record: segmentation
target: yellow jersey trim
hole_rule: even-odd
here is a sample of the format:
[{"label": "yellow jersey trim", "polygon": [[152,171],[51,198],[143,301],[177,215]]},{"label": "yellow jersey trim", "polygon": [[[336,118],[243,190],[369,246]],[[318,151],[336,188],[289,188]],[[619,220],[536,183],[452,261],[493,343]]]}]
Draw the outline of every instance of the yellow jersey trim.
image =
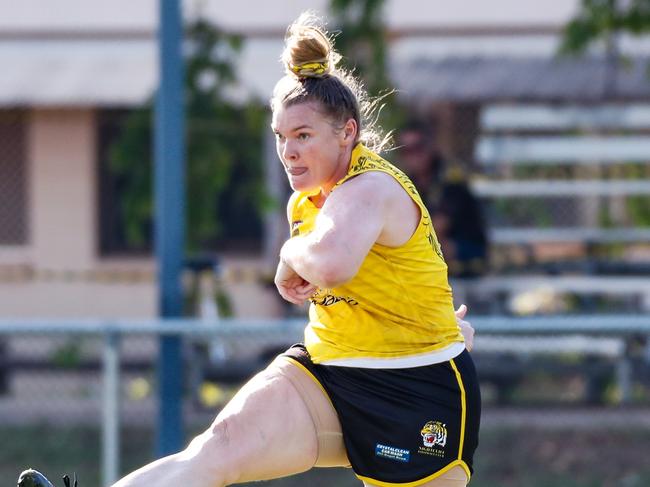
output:
[{"label": "yellow jersey trim", "polygon": [[466,424],[466,414],[467,410],[466,405],[466,395],[464,386],[461,375],[453,359],[449,361],[455,373],[459,386],[461,394],[461,426],[459,446],[458,459],[461,460],[463,451],[464,444],[464,440]]}]

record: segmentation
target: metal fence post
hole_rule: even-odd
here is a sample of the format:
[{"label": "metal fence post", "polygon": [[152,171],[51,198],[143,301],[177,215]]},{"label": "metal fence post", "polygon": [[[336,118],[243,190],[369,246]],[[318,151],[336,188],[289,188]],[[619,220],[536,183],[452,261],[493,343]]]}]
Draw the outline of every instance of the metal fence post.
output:
[{"label": "metal fence post", "polygon": [[631,396],[631,367],[629,358],[626,356],[620,358],[617,364],[616,372],[618,385],[620,392],[620,403],[626,404],[630,402]]},{"label": "metal fence post", "polygon": [[119,387],[120,374],[119,367],[119,351],[120,337],[116,331],[108,331],[105,336],[103,354],[103,412],[102,435],[102,484],[107,487],[116,482],[119,474],[119,455],[120,451],[119,434],[119,404],[120,400]]},{"label": "metal fence post", "polygon": [[[185,176],[184,172],[185,150],[184,127],[182,39],[183,35],[181,8],[181,0],[159,0],[160,17],[159,36],[159,52],[160,74],[155,113],[155,250],[158,267],[158,285],[159,313],[162,318],[179,318],[183,312],[183,295],[180,281],[184,248],[185,218]],[[157,457],[174,453],[181,448],[183,439],[182,422],[182,375],[181,340],[179,336],[162,336],[160,342],[158,373],[159,403],[158,436],[156,449]]]},{"label": "metal fence post", "polygon": [[620,399],[621,403],[626,404],[630,402],[632,394],[632,365],[631,361],[632,339],[628,337],[625,341],[623,356],[618,359],[616,370],[617,383],[620,391]]}]

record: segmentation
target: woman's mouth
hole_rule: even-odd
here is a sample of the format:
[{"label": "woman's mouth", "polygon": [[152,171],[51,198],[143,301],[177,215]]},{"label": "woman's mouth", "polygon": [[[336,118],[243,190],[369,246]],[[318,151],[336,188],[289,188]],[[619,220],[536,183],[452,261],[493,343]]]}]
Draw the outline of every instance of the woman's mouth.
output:
[{"label": "woman's mouth", "polygon": [[303,174],[307,171],[307,167],[296,167],[294,168],[287,168],[287,172],[291,175],[294,176],[298,176]]}]

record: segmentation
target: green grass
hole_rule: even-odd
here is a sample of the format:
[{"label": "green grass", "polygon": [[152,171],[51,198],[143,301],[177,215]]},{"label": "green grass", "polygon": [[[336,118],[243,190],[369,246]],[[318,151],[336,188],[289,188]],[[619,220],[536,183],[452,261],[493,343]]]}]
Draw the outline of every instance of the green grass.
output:
[{"label": "green grass", "polygon": [[[650,485],[650,469],[647,458],[650,431],[613,431],[604,424],[602,429],[594,431],[568,431],[504,428],[492,428],[482,433],[475,465],[476,471],[471,487],[638,487]],[[95,487],[100,485],[100,432],[95,428],[78,427],[70,428],[37,425],[26,427],[0,427],[0,471],[3,485],[13,485],[19,472],[28,467],[39,469],[59,486],[61,474],[77,471],[81,487]],[[309,472],[289,478],[247,485],[275,487],[357,487],[361,485],[349,469],[315,469]],[[150,431],[130,428],[122,432],[122,451],[121,466],[124,473],[152,460],[153,436]]]}]

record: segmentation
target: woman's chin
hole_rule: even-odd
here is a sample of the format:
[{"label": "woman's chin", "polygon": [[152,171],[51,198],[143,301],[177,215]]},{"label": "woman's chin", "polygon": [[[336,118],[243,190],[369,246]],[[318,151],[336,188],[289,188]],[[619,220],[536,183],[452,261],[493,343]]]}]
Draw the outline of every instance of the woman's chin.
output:
[{"label": "woman's chin", "polygon": [[303,192],[311,192],[317,190],[318,188],[312,184],[307,181],[301,181],[298,177],[298,179],[291,178],[289,181],[291,187],[294,191]]}]

